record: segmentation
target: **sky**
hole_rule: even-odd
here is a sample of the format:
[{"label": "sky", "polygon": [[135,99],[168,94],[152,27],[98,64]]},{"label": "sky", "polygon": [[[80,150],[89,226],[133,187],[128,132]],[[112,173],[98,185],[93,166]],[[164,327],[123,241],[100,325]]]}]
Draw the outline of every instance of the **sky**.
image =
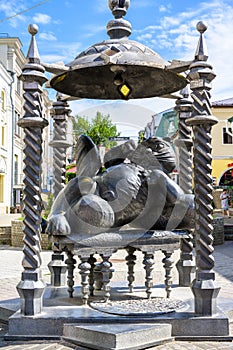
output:
[{"label": "sky", "polygon": [[[204,21],[208,27],[205,36],[209,57],[208,61],[213,67],[216,77],[212,82],[211,101],[215,101],[233,97],[233,0],[215,0],[211,1],[191,0],[187,1],[179,0],[131,0],[129,8],[125,18],[132,24],[132,33],[129,39],[138,41],[155,51],[167,61],[174,59],[193,60],[198,41],[199,35],[196,29],[197,21]],[[106,32],[106,25],[113,17],[106,0],[47,0],[42,1],[36,0],[0,0],[0,36],[19,37],[23,45],[22,50],[26,56],[30,40],[30,36],[27,30],[29,23],[36,23],[39,27],[39,31],[36,37],[41,60],[41,62],[52,63],[62,62],[66,64],[70,62],[82,51],[96,43],[108,39]],[[142,100],[116,101],[80,100],[69,102],[74,115],[81,115],[92,119],[98,110],[105,115],[109,114],[113,122],[116,123],[123,136],[130,136],[145,128],[153,115],[174,106],[176,100],[160,98],[151,98]],[[50,96],[54,99],[55,93],[50,90]]]}]

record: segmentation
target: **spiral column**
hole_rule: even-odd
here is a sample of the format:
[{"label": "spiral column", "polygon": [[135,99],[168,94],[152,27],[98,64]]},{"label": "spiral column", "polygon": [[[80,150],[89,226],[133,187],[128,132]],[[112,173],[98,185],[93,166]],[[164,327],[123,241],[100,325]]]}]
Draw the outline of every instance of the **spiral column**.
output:
[{"label": "spiral column", "polygon": [[212,138],[211,133],[212,126],[218,122],[211,112],[210,95],[211,83],[215,76],[211,65],[207,63],[208,57],[203,34],[208,27],[202,22],[198,22],[197,29],[200,33],[200,37],[194,60],[190,67],[190,71],[188,75],[192,92],[193,104],[193,110],[191,118],[187,120],[187,123],[192,126],[194,138],[194,188],[196,216],[195,234],[196,238],[196,260],[197,268],[196,277],[192,284],[192,290],[194,294],[195,302],[195,313],[202,315],[211,315],[216,313],[216,299],[220,289],[215,283],[213,248],[212,203],[212,187],[211,166],[212,158],[211,153],[212,149],[211,142]]},{"label": "spiral column", "polygon": [[36,25],[29,25],[28,30],[32,37],[27,57],[27,61],[22,70],[21,78],[23,82],[25,104],[24,105],[25,115],[18,121],[18,125],[24,129],[25,136],[24,137],[25,146],[24,151],[24,195],[23,202],[24,224],[24,238],[23,259],[22,263],[24,270],[22,273],[22,278],[17,287],[18,292],[21,300],[21,313],[24,315],[34,315],[42,311],[42,298],[45,286],[41,278],[41,272],[40,268],[41,264],[41,213],[42,209],[41,188],[42,139],[43,128],[48,125],[47,119],[43,119],[42,86],[47,80],[44,74],[44,69],[41,65],[35,38],[38,28]]},{"label": "spiral column", "polygon": [[[189,88],[187,85],[181,92],[181,98],[177,99],[175,108],[174,108],[177,113],[179,122],[178,127],[178,138],[175,143],[179,150],[179,184],[184,193],[188,194],[192,194],[192,146],[193,144],[191,134],[191,127],[186,124],[186,120],[191,117],[192,107],[192,103],[189,98]],[[179,286],[190,286],[190,284],[193,280],[195,276],[195,271],[196,269],[193,254],[193,235],[190,230],[186,238],[181,238],[180,250],[181,249],[180,259],[176,265],[179,273]]]},{"label": "spiral column", "polygon": [[53,147],[53,173],[54,177],[53,192],[54,199],[56,198],[60,191],[64,188],[65,184],[66,162],[66,149],[73,145],[67,139],[67,123],[68,117],[71,111],[67,102],[67,101],[62,100],[62,94],[57,93],[57,101],[53,103],[52,115],[53,121],[53,139],[50,143],[50,146]]},{"label": "spiral column", "polygon": [[[68,107],[68,103],[62,99],[62,94],[57,93],[57,101],[53,103],[52,115],[53,121],[53,139],[50,143],[50,146],[53,147],[53,177],[54,181],[53,188],[53,196],[55,200],[60,191],[64,188],[65,184],[66,162],[66,149],[73,145],[67,141],[67,120],[69,115],[71,111]],[[56,286],[64,286],[66,277],[66,265],[64,262],[64,256],[62,255],[58,244],[53,243],[53,250],[52,259],[48,266],[51,273],[51,285]]]}]

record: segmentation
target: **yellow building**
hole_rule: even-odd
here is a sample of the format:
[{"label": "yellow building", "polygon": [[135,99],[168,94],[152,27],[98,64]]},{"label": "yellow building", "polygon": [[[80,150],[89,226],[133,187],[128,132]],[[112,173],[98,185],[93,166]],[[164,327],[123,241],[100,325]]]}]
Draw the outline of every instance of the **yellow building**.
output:
[{"label": "yellow building", "polygon": [[212,165],[212,174],[213,180],[215,185],[220,186],[229,186],[233,189],[233,98],[229,98],[224,100],[218,101],[212,103],[212,112],[214,116],[219,120],[218,124],[214,125],[212,129],[212,148],[213,146],[212,154],[213,158]]},{"label": "yellow building", "polygon": [[[218,119],[218,123],[212,127],[212,155],[213,159],[212,164],[212,174],[214,186],[227,187],[233,193],[233,133],[232,135],[233,127],[233,98],[212,102],[212,114]],[[148,124],[145,133],[148,137],[150,136],[169,137],[173,138],[176,134],[178,126],[178,118],[176,113],[173,109],[169,109],[153,116],[152,122]]]}]

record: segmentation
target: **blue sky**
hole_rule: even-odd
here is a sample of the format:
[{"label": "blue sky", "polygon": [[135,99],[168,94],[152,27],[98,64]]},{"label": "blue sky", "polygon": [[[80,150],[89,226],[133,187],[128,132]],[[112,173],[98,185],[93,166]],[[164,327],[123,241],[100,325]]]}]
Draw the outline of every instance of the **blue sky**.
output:
[{"label": "blue sky", "polygon": [[[208,25],[208,29],[205,35],[209,56],[209,62],[213,65],[213,69],[217,76],[213,83],[213,88],[211,92],[213,101],[233,97],[233,79],[232,75],[233,67],[233,0],[193,1],[195,0],[184,1],[178,0],[174,1],[156,0],[132,0],[125,18],[132,23],[132,32],[130,39],[139,41],[157,52],[166,60],[178,59],[187,60],[193,59],[198,40],[198,34],[196,30],[196,24],[200,19]],[[42,62],[52,63],[62,61],[66,64],[73,60],[76,55],[89,46],[108,38],[106,31],[106,23],[113,18],[107,0],[50,0],[46,1],[32,0],[0,0],[0,34],[5,33],[12,37],[19,37],[23,44],[22,52],[27,53],[30,37],[27,31],[28,24],[35,23],[40,27],[37,37],[38,46]],[[174,105],[174,101],[165,99],[154,98],[145,100],[132,100],[125,102],[114,103],[114,109],[119,117],[119,109],[122,108],[122,113],[130,113],[130,106],[144,106],[143,111],[138,108],[142,115],[136,116],[136,110],[131,119],[124,122],[142,128],[150,119],[152,115]],[[104,102],[83,100],[71,103],[75,114],[81,114],[92,117],[96,110],[101,110],[100,104],[108,114],[107,104],[109,107],[109,112],[111,116],[111,101]],[[10,19],[5,19],[17,13],[22,13]],[[117,122],[117,116],[112,118]]]}]

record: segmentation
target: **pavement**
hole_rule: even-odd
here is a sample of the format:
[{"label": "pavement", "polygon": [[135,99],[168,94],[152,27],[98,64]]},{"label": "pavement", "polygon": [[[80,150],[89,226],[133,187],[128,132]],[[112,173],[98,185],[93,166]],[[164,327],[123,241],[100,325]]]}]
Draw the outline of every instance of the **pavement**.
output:
[{"label": "pavement", "polygon": [[[230,327],[231,336],[233,336],[233,249],[233,241],[226,241],[224,244],[216,246],[214,251],[216,284],[221,287],[217,300],[218,305],[223,308],[227,304],[228,316],[231,322]],[[21,274],[23,269],[21,263],[23,256],[22,250],[8,246],[0,246],[0,264],[1,268],[0,279],[0,303],[14,305],[17,310],[19,303],[19,297],[16,286],[21,279]],[[4,340],[4,336],[7,332],[7,322],[0,321],[0,348],[8,350],[68,350],[72,349],[81,350],[89,350],[83,347],[70,345],[61,341],[44,340],[30,341],[16,341]],[[154,347],[149,350],[224,350],[226,349],[233,350],[233,343],[229,338],[229,341],[207,341],[174,341]],[[126,267],[122,250],[113,256],[112,262],[115,270],[113,284],[117,285],[119,283],[122,285],[127,282],[126,277]],[[41,268],[43,281],[48,285],[50,282],[50,273],[47,266],[51,259],[51,251],[42,251],[42,263]],[[164,280],[164,272],[160,256],[158,261],[155,265],[155,271],[156,279],[160,279]],[[175,267],[173,270],[173,285],[177,287],[178,281],[178,274]],[[136,278],[142,276],[142,269],[140,264],[136,269]],[[179,251],[176,251],[173,256],[175,263],[179,258]],[[76,268],[75,277],[75,284],[80,282],[78,273]],[[176,295],[179,289],[174,287],[172,294]],[[0,320],[4,318],[0,311]],[[0,217],[0,226],[3,225]],[[8,220],[5,218],[4,224]],[[227,218],[224,220],[233,220]]]}]

